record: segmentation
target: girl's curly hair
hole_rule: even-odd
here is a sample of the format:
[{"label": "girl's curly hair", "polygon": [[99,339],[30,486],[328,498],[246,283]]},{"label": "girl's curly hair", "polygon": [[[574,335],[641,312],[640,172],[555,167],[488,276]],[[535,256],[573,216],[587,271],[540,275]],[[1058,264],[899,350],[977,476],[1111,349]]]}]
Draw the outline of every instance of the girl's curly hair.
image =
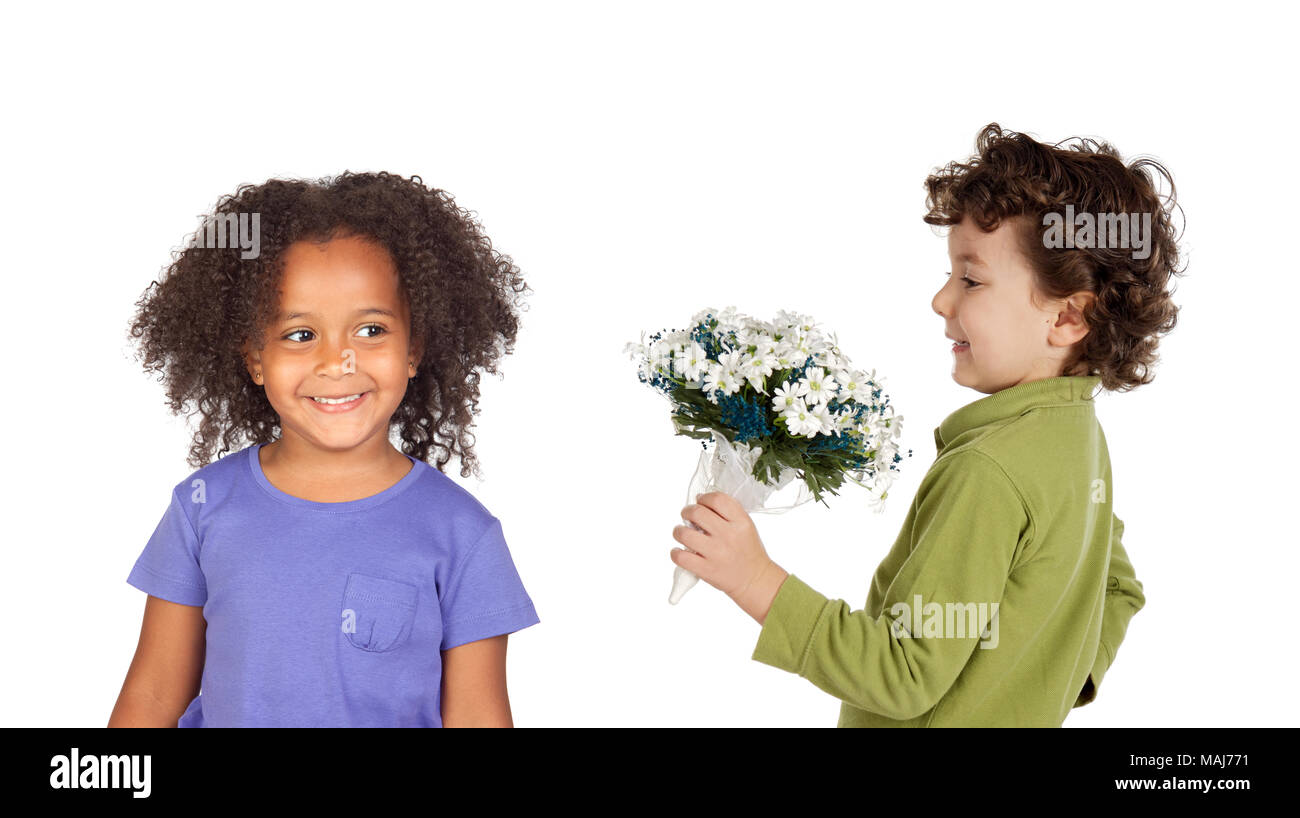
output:
[{"label": "girl's curly hair", "polygon": [[[983,128],[976,138],[977,154],[964,164],[953,162],[926,178],[928,213],[922,218],[931,225],[956,225],[968,214],[985,233],[995,230],[1004,218],[1017,223],[1021,249],[1036,274],[1036,293],[1058,300],[1084,290],[1097,296],[1081,313],[1090,332],[1076,346],[1064,369],[1065,374],[1099,375],[1103,389],[1127,391],[1152,380],[1158,337],[1174,329],[1179,308],[1172,302],[1171,275],[1178,275],[1179,250],[1170,217],[1176,204],[1174,182],[1165,167],[1151,159],[1139,159],[1126,166],[1114,146],[1086,138],[1067,150],[1043,144],[1026,135],[1001,129],[995,122]],[[1079,214],[1150,214],[1150,255],[1144,259],[1134,259],[1131,248],[1048,246],[1044,216],[1049,213],[1063,214],[1068,204]],[[1168,180],[1169,196],[1162,201],[1146,168],[1151,168]]]},{"label": "girl's curly hair", "polygon": [[[242,351],[245,343],[260,349],[276,308],[285,251],[292,243],[355,235],[371,239],[385,247],[393,258],[410,312],[411,346],[424,352],[417,372],[394,415],[405,453],[427,462],[431,447],[441,449],[435,465],[440,471],[453,454],[460,456],[462,477],[479,472],[470,429],[478,409],[480,368],[495,374],[498,359],[513,351],[523,293],[531,291],[510,258],[495,251],[472,212],[458,207],[449,193],[425,187],[419,176],[348,172],[316,181],[272,179],[261,185],[243,185],[219,202],[161,278],[146,289],[129,330],[146,371],[163,372],[171,412],[180,413],[191,403],[202,416],[188,455],[194,468],[246,444],[271,442],[280,422],[265,394],[249,377]],[[223,220],[232,225],[239,214],[256,215],[261,247],[252,259],[240,246],[203,246],[202,235],[213,236],[212,223]]]}]

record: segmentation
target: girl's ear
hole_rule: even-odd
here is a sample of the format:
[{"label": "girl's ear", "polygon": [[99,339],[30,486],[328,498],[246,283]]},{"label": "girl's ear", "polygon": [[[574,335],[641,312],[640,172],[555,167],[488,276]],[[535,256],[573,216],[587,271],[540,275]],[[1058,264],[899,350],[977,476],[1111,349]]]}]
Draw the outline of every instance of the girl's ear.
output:
[{"label": "girl's ear", "polygon": [[261,383],[261,367],[260,352],[255,350],[251,350],[247,340],[241,347],[241,352],[245,365],[250,377],[257,383]]},{"label": "girl's ear", "polygon": [[420,339],[413,338],[411,344],[409,357],[413,360],[416,369],[418,369],[423,357],[423,347]]}]

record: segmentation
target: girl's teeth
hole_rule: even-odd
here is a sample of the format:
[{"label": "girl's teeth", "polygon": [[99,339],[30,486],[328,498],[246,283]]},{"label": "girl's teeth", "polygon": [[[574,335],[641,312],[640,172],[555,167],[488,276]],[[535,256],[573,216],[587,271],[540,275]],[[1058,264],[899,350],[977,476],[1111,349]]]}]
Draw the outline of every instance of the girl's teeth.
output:
[{"label": "girl's teeth", "polygon": [[317,402],[327,404],[340,404],[350,402],[360,397],[360,393],[348,397],[337,399],[312,398]]}]

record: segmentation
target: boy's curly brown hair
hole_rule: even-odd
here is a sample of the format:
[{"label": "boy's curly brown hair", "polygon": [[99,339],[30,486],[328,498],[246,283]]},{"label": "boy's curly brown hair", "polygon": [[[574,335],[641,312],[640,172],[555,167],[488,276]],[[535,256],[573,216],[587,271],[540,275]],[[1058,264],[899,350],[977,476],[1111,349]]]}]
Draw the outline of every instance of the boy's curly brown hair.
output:
[{"label": "boy's curly brown hair", "polygon": [[[926,179],[928,213],[922,219],[931,225],[955,226],[968,214],[984,232],[995,231],[1004,218],[1018,225],[1021,249],[1036,274],[1036,293],[1058,300],[1080,291],[1090,291],[1097,297],[1081,312],[1090,332],[1077,344],[1063,370],[1066,375],[1099,375],[1102,388],[1125,392],[1152,380],[1158,338],[1175,327],[1179,308],[1172,302],[1171,275],[1178,275],[1179,251],[1170,218],[1176,204],[1174,182],[1165,167],[1151,159],[1139,159],[1126,166],[1113,145],[1084,138],[1067,150],[1039,142],[1024,134],[1002,130],[996,122],[983,127],[976,139],[976,154],[966,163],[952,162]],[[1049,213],[1063,214],[1068,204],[1078,213],[1150,213],[1150,255],[1144,259],[1134,259],[1130,248],[1047,246],[1044,216]],[[1152,169],[1167,179],[1170,194],[1162,201],[1146,168]]]},{"label": "boy's curly brown hair", "polygon": [[405,453],[427,462],[431,447],[440,449],[435,465],[440,471],[453,454],[459,455],[463,478],[479,471],[470,428],[478,411],[479,369],[496,374],[497,360],[513,351],[523,294],[530,291],[510,257],[495,251],[472,212],[458,207],[449,193],[425,187],[419,176],[348,172],[314,181],[272,179],[261,185],[240,185],[234,194],[222,197],[204,223],[241,214],[259,214],[260,255],[243,259],[241,247],[202,247],[203,224],[158,281],[153,282],[136,303],[137,312],[128,330],[146,370],[163,373],[171,412],[180,413],[191,403],[201,416],[188,456],[195,469],[230,450],[273,440],[280,421],[264,393],[250,378],[241,350],[246,342],[259,349],[276,308],[285,250],[293,243],[356,235],[377,241],[392,255],[410,312],[411,347],[424,350],[418,370],[394,416]]}]

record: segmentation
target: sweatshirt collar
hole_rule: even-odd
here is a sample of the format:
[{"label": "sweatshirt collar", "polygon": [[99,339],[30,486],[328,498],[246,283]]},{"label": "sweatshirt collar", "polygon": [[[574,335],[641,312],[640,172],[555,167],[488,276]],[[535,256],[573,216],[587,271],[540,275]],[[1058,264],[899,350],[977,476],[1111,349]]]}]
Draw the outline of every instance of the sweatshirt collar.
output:
[{"label": "sweatshirt collar", "polygon": [[1090,401],[1095,397],[1095,391],[1101,376],[1064,376],[1041,379],[1007,388],[965,405],[945,418],[935,430],[936,448],[941,452],[946,444],[965,432],[996,421],[1017,417],[1036,407]]}]

